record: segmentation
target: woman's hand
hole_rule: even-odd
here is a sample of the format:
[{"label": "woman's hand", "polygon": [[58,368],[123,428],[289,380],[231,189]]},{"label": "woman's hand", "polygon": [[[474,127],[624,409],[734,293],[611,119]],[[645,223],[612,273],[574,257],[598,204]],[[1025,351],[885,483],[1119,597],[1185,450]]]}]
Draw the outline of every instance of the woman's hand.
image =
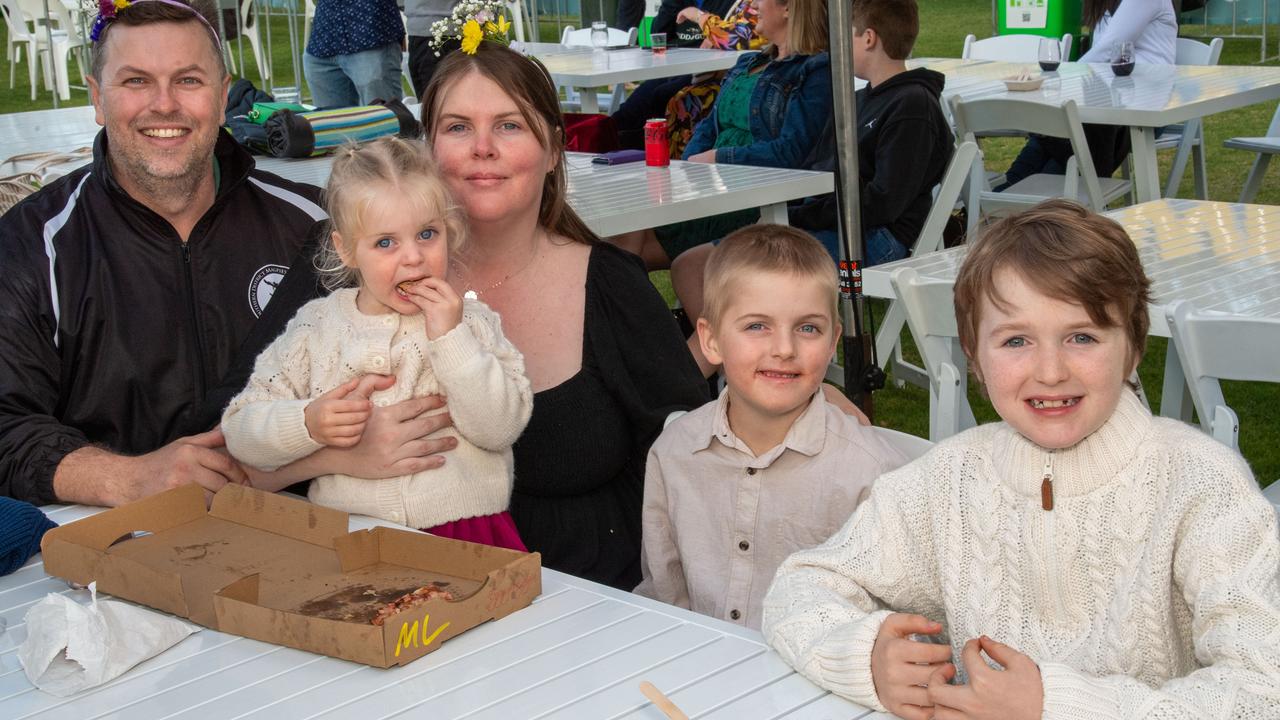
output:
[{"label": "woman's hand", "polygon": [[689,157],[687,161],[711,164],[716,164],[716,150],[713,148],[694,155]]},{"label": "woman's hand", "polygon": [[681,10],[676,17],[676,22],[691,22],[701,25],[701,20],[702,12],[698,7],[690,6]]},{"label": "woman's hand", "polygon": [[910,640],[910,634],[935,635],[942,632],[942,625],[920,615],[893,613],[886,617],[876,637],[871,656],[871,671],[876,693],[881,703],[892,713],[907,720],[928,720],[934,716],[932,704],[925,684],[931,682],[931,676],[941,665],[950,666],[951,651],[949,646]]},{"label": "woman's hand", "polygon": [[[1029,657],[985,636],[969,640],[962,651],[962,658],[968,673],[969,685],[954,686],[947,684],[955,677],[956,669],[949,663],[934,669],[928,681],[927,696],[934,707],[933,716],[939,720],[1002,720],[1037,719],[1043,715],[1044,690],[1039,668]],[[1002,666],[1003,670],[990,668],[982,657],[982,651]]]}]

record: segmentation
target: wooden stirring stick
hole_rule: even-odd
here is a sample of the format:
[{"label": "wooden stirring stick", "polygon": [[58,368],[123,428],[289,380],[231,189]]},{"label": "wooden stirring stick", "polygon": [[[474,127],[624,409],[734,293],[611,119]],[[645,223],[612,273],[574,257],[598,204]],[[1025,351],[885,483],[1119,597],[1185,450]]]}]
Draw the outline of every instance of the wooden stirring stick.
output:
[{"label": "wooden stirring stick", "polygon": [[642,681],[639,686],[642,693],[660,710],[671,720],[689,720],[688,716],[682,711],[664,694],[649,681]]}]

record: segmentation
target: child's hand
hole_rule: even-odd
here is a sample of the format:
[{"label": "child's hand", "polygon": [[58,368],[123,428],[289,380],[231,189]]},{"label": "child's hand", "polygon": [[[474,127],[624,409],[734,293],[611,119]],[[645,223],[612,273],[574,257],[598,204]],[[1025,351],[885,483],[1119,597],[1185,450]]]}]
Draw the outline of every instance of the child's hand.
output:
[{"label": "child's hand", "polygon": [[[1043,683],[1038,666],[1027,656],[1006,645],[984,636],[968,641],[961,654],[968,674],[969,685],[952,686],[947,683],[955,677],[956,671],[954,664],[946,663],[934,669],[929,679],[927,693],[930,701],[935,707],[937,718],[959,718],[1011,720],[1040,718],[1043,712],[1044,698]],[[981,650],[1002,666],[1004,670],[993,669],[982,659]]]},{"label": "child's hand", "polygon": [[446,334],[461,323],[463,303],[461,298],[443,278],[432,276],[411,284],[406,290],[407,297],[423,311],[428,339],[434,340]]},{"label": "child's hand", "polygon": [[871,656],[871,669],[873,681],[879,701],[892,713],[907,720],[928,720],[934,716],[933,703],[925,686],[930,680],[932,673],[951,659],[950,646],[915,641],[908,639],[911,634],[934,635],[942,633],[942,625],[920,615],[893,613],[884,620],[876,637]]},{"label": "child's hand", "polygon": [[315,399],[306,406],[304,413],[306,427],[313,440],[326,446],[344,448],[356,445],[362,437],[366,423],[371,415],[372,403],[367,399],[372,389],[368,387],[379,376],[371,375],[353,379]]}]

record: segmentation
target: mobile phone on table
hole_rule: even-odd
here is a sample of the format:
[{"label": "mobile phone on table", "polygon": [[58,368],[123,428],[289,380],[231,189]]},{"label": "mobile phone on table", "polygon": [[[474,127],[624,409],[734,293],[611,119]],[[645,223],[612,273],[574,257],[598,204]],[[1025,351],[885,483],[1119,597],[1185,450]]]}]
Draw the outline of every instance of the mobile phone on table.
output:
[{"label": "mobile phone on table", "polygon": [[596,156],[592,160],[593,164],[611,165],[615,165],[641,161],[645,160],[645,151],[636,149],[627,149],[604,153]]}]

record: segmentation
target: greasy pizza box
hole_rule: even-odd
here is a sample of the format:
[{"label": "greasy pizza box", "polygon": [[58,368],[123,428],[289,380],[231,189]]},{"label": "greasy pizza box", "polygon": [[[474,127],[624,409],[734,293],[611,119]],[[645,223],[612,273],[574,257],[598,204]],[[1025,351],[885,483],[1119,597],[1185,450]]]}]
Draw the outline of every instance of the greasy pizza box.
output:
[{"label": "greasy pizza box", "polygon": [[[541,591],[540,556],[384,527],[347,533],[348,514],[303,501],[234,485],[223,487],[207,509],[203,489],[192,484],[56,528],[45,535],[42,544],[44,567],[48,573],[83,585],[96,580],[100,591],[178,615],[221,631],[381,667],[407,663],[470,628],[527,606]],[[370,623],[379,608],[412,590],[431,585],[449,590],[454,599],[437,598],[392,616],[380,627]]]}]

